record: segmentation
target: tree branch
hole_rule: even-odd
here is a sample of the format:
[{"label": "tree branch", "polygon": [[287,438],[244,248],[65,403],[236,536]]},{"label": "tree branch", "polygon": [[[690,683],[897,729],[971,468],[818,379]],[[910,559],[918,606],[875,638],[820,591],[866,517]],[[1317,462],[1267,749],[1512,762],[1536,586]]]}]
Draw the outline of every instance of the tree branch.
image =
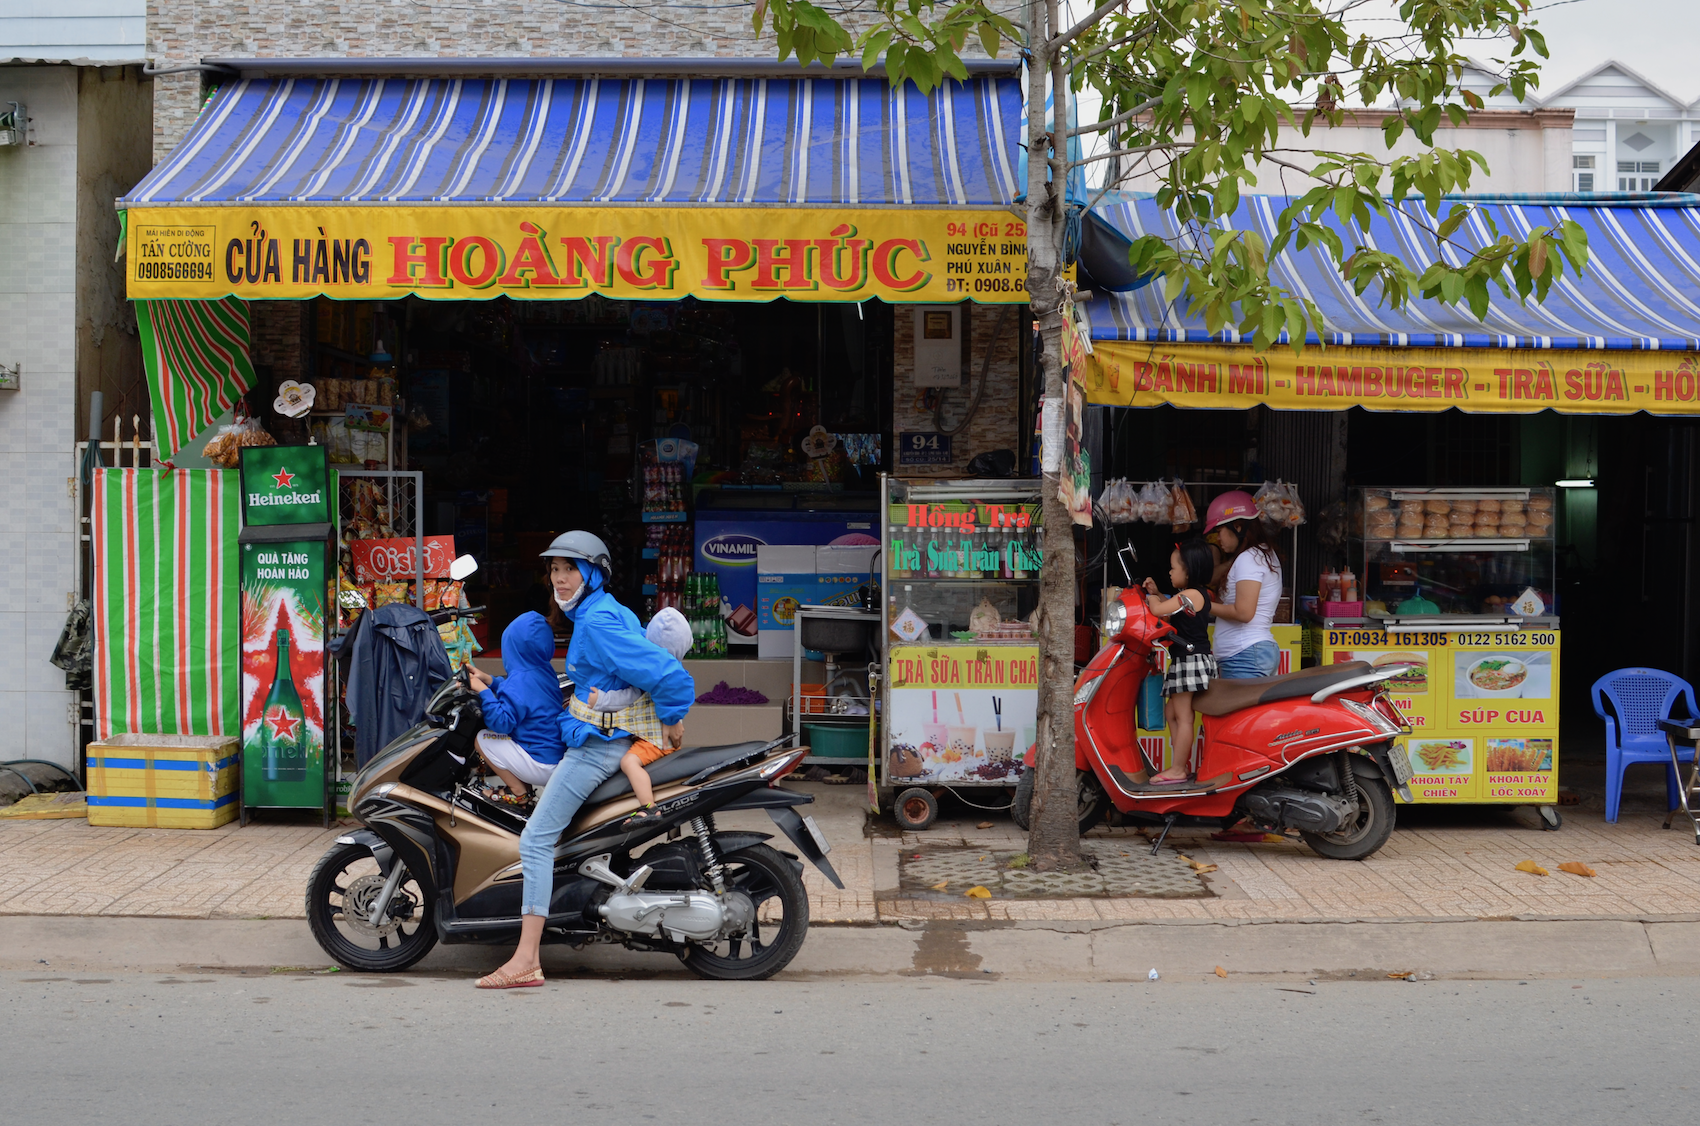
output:
[{"label": "tree branch", "polygon": [[1070,29],[1052,38],[1046,45],[1047,52],[1053,55],[1082,34],[1093,27],[1112,11],[1124,4],[1126,0],[1105,0],[1107,1]]},{"label": "tree branch", "polygon": [[1163,98],[1159,95],[1142,102],[1131,109],[1110,119],[1068,130],[1065,136],[1070,137],[1102,131],[1122,124],[1162,103]]},{"label": "tree branch", "polygon": [[1194,142],[1178,142],[1173,142],[1128,148],[1114,149],[1079,160],[1067,162],[1069,168],[1078,168],[1094,162],[1120,156],[1137,155],[1161,150],[1196,147]]},{"label": "tree branch", "polygon": [[1083,64],[1101,55],[1116,49],[1136,39],[1144,37],[1157,29],[1157,25],[1154,21],[1139,28],[1120,39],[1097,46],[1075,60],[1076,64]]}]

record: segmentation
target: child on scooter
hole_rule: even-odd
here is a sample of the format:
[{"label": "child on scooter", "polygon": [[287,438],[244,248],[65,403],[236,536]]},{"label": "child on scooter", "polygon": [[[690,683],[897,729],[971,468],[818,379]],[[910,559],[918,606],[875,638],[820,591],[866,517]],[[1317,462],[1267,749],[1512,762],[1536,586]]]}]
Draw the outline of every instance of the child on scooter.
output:
[{"label": "child on scooter", "polygon": [[502,803],[524,806],[530,802],[527,786],[540,787],[546,783],[565,754],[558,721],[562,710],[562,693],[552,661],[555,650],[554,633],[543,615],[531,611],[516,618],[503,632],[501,653],[506,675],[493,678],[469,664],[469,678],[479,694],[485,725],[475,741],[479,753],[506,786],[506,792],[488,791],[485,796]]},{"label": "child on scooter", "polygon": [[1193,772],[1194,718],[1192,694],[1203,690],[1219,675],[1207,632],[1210,616],[1207,588],[1215,562],[1207,542],[1195,536],[1176,547],[1171,556],[1169,577],[1176,594],[1165,599],[1152,578],[1144,580],[1148,605],[1155,615],[1168,619],[1177,633],[1165,641],[1170,655],[1162,686],[1174,765],[1150,778],[1150,785],[1186,784]]},{"label": "child on scooter", "polygon": [[[620,761],[620,768],[629,780],[640,807],[623,822],[623,827],[659,818],[654,806],[653,786],[646,767],[672,751],[638,738]],[[655,614],[645,632],[646,639],[681,660],[691,648],[692,636],[688,620],[676,608],[664,607]],[[590,689],[588,703],[593,709],[612,714],[636,703],[644,696],[639,688],[629,688],[604,691]]]}]

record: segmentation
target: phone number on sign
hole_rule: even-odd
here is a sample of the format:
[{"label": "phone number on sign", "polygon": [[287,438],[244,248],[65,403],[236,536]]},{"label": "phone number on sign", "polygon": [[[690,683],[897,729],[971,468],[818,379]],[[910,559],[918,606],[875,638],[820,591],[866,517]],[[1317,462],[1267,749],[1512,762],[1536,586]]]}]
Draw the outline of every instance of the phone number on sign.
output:
[{"label": "phone number on sign", "polygon": [[1498,633],[1458,634],[1457,641],[1458,645],[1475,646],[1487,646],[1499,648],[1535,648],[1552,647],[1558,645],[1558,637],[1556,633],[1546,632],[1519,632],[1515,633]]},{"label": "phone number on sign", "polygon": [[1449,644],[1448,635],[1443,633],[1397,634],[1390,643],[1388,634],[1378,631],[1359,630],[1355,631],[1329,631],[1327,643],[1331,646],[1346,646],[1365,649],[1377,649],[1390,647],[1442,648]]}]

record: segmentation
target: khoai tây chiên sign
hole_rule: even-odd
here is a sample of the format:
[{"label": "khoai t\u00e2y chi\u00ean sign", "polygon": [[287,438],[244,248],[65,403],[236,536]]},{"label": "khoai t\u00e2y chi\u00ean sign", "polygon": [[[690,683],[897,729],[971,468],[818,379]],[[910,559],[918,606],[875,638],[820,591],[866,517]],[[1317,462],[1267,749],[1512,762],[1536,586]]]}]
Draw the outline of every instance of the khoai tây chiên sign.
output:
[{"label": "khoai t\u00e2y chi\u00ean sign", "polygon": [[1096,341],[1086,380],[1090,402],[1107,405],[1146,406],[1162,403],[1204,409],[1240,409],[1261,404],[1280,409],[1338,410],[1358,406],[1373,410],[1532,413],[1544,410],[1589,414],[1692,413],[1700,404],[1700,353],[1631,350],[1590,352],[1499,349],[1308,347],[1299,355],[1281,346],[1259,354],[1244,346]]},{"label": "khoai t\u00e2y chi\u00ean sign", "polygon": [[858,301],[874,298],[908,302],[972,300],[997,303],[1025,303],[1026,227],[1007,212],[910,209],[647,207],[572,208],[458,207],[177,207],[128,210],[127,291],[131,299],[192,298],[302,299],[322,295],[343,299],[390,300],[410,294],[441,299],[519,298],[569,299],[595,293],[618,299],[660,299]]}]

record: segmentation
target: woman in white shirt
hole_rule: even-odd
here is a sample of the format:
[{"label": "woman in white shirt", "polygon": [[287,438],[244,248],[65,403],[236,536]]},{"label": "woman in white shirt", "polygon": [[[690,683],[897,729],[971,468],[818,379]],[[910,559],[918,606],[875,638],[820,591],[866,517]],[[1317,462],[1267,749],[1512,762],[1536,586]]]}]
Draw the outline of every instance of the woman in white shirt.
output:
[{"label": "woman in white shirt", "polygon": [[1217,531],[1222,550],[1234,559],[1221,593],[1229,601],[1212,603],[1211,612],[1216,619],[1213,648],[1222,679],[1244,679],[1275,675],[1280,654],[1271,629],[1283,585],[1280,560],[1251,495],[1237,489],[1217,497],[1209,507],[1206,532]]}]

